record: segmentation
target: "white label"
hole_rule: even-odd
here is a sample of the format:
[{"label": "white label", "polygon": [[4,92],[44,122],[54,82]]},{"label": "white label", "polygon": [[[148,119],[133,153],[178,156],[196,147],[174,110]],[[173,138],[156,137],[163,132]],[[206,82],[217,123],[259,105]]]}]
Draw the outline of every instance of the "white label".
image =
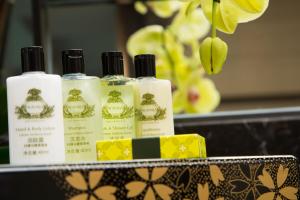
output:
[{"label": "white label", "polygon": [[43,164],[60,163],[64,162],[64,135],[63,128],[62,105],[61,101],[62,97],[61,86],[61,80],[59,76],[51,75],[31,74],[33,75],[24,75],[17,77],[12,77],[7,80],[8,101],[9,129],[10,158],[11,164]]},{"label": "white label", "polygon": [[137,89],[138,95],[136,108],[137,106],[137,123],[138,135],[142,137],[149,137],[165,135],[174,135],[174,128],[172,106],[172,100],[171,87],[169,81],[161,80],[142,80],[144,79],[138,81],[137,85]]}]

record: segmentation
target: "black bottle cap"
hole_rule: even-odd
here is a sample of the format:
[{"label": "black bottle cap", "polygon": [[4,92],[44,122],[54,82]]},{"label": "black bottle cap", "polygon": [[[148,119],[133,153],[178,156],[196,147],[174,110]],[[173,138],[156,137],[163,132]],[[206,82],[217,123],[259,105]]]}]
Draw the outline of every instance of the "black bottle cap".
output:
[{"label": "black bottle cap", "polygon": [[154,77],[156,76],[155,59],[155,55],[149,54],[142,54],[134,57],[135,71],[135,76],[136,78],[141,77]]},{"label": "black bottle cap", "polygon": [[24,72],[37,71],[45,71],[44,60],[44,55],[43,48],[40,46],[30,46],[32,47],[27,47],[21,48],[21,54],[22,70],[23,74]]},{"label": "black bottle cap", "polygon": [[122,52],[105,52],[103,53],[102,54],[102,62],[103,72],[103,76],[112,75],[124,75],[123,57]]},{"label": "black bottle cap", "polygon": [[70,50],[66,50],[62,51],[62,60],[63,70],[63,74],[80,73],[84,73],[85,71],[84,58],[82,49],[68,49]]}]

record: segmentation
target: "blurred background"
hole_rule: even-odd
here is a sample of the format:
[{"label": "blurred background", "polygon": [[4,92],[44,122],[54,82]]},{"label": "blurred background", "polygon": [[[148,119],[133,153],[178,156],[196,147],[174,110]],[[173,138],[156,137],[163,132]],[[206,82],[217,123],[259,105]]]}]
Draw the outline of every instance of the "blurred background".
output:
[{"label": "blurred background", "polygon": [[[5,82],[7,77],[21,74],[20,48],[33,45],[43,45],[46,57],[47,72],[62,74],[61,51],[70,48],[84,48],[87,75],[102,76],[100,57],[101,51],[122,50],[125,56],[126,73],[129,77],[134,75],[131,56],[138,53],[154,53],[157,57],[157,74],[159,78],[171,79],[173,86],[173,96],[176,133],[198,132],[200,130],[207,139],[208,147],[211,156],[274,154],[286,153],[300,156],[299,137],[300,101],[300,31],[299,20],[300,0],[271,0],[267,11],[258,19],[245,24],[240,24],[233,35],[217,33],[229,45],[229,55],[221,74],[207,77],[201,67],[198,51],[200,42],[209,34],[210,25],[200,9],[196,9],[190,16],[186,18],[184,1],[170,0],[136,2],[132,0],[0,0],[0,163],[8,163],[7,116]],[[248,141],[249,145],[240,145],[240,141]],[[256,109],[267,109],[272,109],[265,113]],[[281,110],[274,108],[288,108]]]},{"label": "blurred background", "polygon": [[[169,6],[161,12],[169,12],[168,16],[159,16],[155,10],[155,6],[148,5],[151,10],[143,14],[144,5],[137,5],[131,0],[18,0],[0,0],[0,112],[0,133],[7,133],[5,82],[7,77],[21,74],[20,47],[35,45],[43,45],[47,59],[48,73],[61,74],[62,70],[60,52],[65,49],[72,48],[84,48],[86,60],[86,71],[88,75],[102,76],[100,57],[101,52],[111,50],[122,50],[126,56],[126,72],[129,77],[133,74],[130,50],[138,52],[144,51],[135,46],[141,45],[138,38],[132,39],[130,48],[129,38],[133,38],[135,33],[146,26],[155,25],[166,29],[173,24],[181,9],[169,11]],[[234,35],[219,34],[229,44],[229,52],[228,59],[221,74],[207,77],[200,69],[199,74],[199,79],[206,80],[198,83],[196,88],[186,86],[185,91],[177,92],[186,79],[186,72],[179,68],[175,69],[177,78],[173,80],[175,112],[179,114],[185,113],[202,114],[218,111],[226,111],[267,108],[291,107],[300,106],[300,37],[299,15],[300,1],[294,0],[272,0],[266,13],[255,21],[239,25]],[[179,62],[200,66],[195,59],[199,55],[188,48],[194,48],[195,43],[173,42],[169,50],[169,56],[173,57],[173,66],[181,65]],[[161,78],[169,78],[173,72],[174,68],[168,69],[163,68],[158,70]],[[200,36],[196,40],[201,41],[208,31],[204,23],[198,26],[203,28]],[[187,63],[184,59],[189,56],[179,59],[177,54],[191,55]],[[159,65],[165,62],[161,56]],[[151,42],[151,38],[147,41],[147,35],[144,43]],[[191,104],[181,108],[181,104]],[[184,68],[190,71],[195,68]],[[197,102],[193,105],[195,98]]]},{"label": "blurred background", "polygon": [[[20,61],[20,47],[42,44],[47,54],[48,60],[48,72],[61,74],[60,51],[67,48],[83,48],[86,56],[86,70],[89,75],[101,75],[100,52],[117,49],[126,52],[126,43],[129,36],[139,29],[147,25],[155,24],[168,25],[173,17],[165,19],[157,17],[153,12],[149,12],[145,15],[140,14],[135,10],[132,1],[94,0],[50,0],[46,1],[28,0],[17,1],[1,0],[0,7],[0,82],[4,86],[6,77],[21,74]],[[220,75],[209,77],[214,83],[221,96],[221,103],[215,110],[234,110],[272,107],[295,106],[300,104],[300,67],[300,48],[299,41],[300,27],[298,23],[300,2],[296,0],[272,0],[270,4],[268,10],[261,18],[249,23],[239,25],[234,35],[225,35],[221,37],[229,44],[229,56],[223,71]]]}]

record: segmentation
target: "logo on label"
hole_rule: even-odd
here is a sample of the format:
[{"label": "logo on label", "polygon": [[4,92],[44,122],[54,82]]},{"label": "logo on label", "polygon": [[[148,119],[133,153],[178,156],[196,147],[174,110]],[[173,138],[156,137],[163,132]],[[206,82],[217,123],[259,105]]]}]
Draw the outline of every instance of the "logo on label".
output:
[{"label": "logo on label", "polygon": [[134,113],[134,109],[132,105],[132,107],[130,107],[124,103],[123,99],[121,98],[122,94],[121,92],[114,90],[112,91],[110,91],[108,95],[109,97],[105,105],[103,106],[102,111],[102,115],[104,119],[126,119],[132,117]]},{"label": "logo on label", "polygon": [[27,95],[27,99],[26,97],[25,103],[20,106],[16,106],[15,113],[18,117],[18,119],[41,119],[48,118],[52,117],[52,115],[54,111],[54,106],[49,106],[43,99],[41,95],[41,90],[34,88],[28,90]]},{"label": "logo on label", "polygon": [[158,120],[162,120],[166,118],[166,108],[162,108],[159,106],[158,105],[155,100],[155,96],[154,95],[150,93],[147,93],[142,96],[143,99],[141,103],[141,108],[136,111],[137,119],[140,121],[149,121]]},{"label": "logo on label", "polygon": [[94,116],[94,112],[95,106],[93,105],[89,105],[84,99],[81,95],[82,93],[82,91],[77,89],[73,89],[69,91],[69,97],[68,97],[66,102],[63,107],[64,118],[86,118]]}]

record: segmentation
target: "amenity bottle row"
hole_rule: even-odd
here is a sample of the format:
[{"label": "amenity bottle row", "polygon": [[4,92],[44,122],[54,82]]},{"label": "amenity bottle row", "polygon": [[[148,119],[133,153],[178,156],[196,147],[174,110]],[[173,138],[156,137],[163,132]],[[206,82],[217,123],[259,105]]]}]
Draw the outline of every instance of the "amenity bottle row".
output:
[{"label": "amenity bottle row", "polygon": [[82,162],[96,161],[96,141],[140,137],[151,137],[163,135],[174,135],[172,104],[171,85],[169,81],[155,78],[155,55],[139,55],[135,57],[135,63],[136,79],[124,77],[123,57],[121,52],[106,52],[102,54],[102,64],[103,78],[85,75],[85,69],[83,51],[79,49],[66,50],[62,52],[63,76],[45,74],[44,55],[42,47],[34,47],[21,48],[22,68],[22,75],[8,78],[7,83],[9,130],[10,160],[12,164],[51,164],[69,162]]}]

